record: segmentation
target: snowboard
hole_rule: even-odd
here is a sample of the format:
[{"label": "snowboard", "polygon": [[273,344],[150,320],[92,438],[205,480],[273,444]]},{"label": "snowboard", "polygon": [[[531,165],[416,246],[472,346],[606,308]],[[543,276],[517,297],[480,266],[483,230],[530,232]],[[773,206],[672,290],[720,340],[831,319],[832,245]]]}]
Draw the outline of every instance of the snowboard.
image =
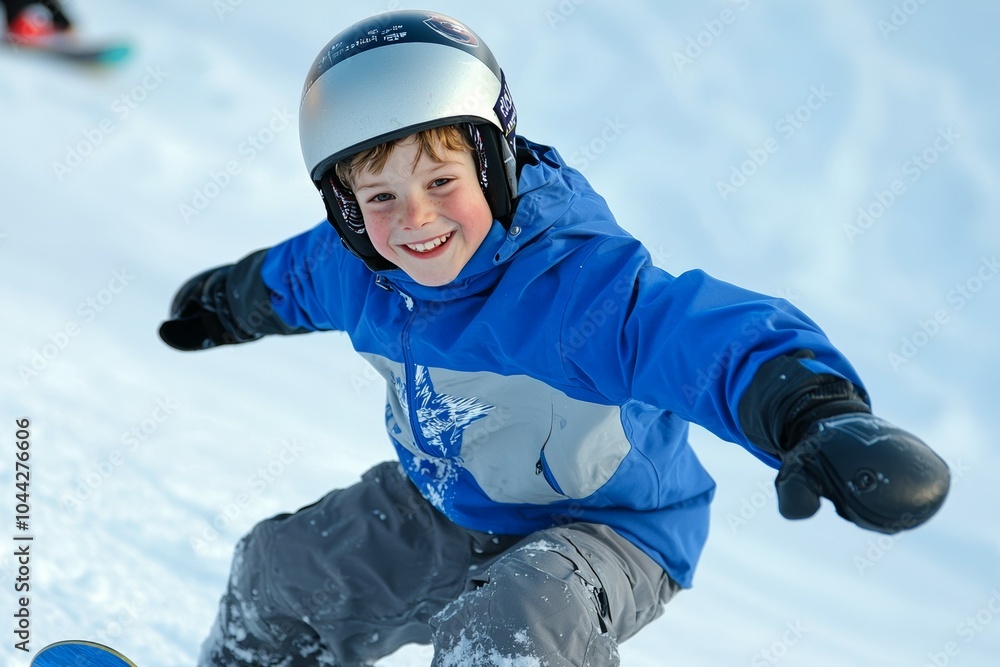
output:
[{"label": "snowboard", "polygon": [[113,649],[97,643],[85,641],[63,641],[48,645],[40,650],[32,660],[29,667],[137,667],[134,663]]},{"label": "snowboard", "polygon": [[11,39],[8,35],[2,38],[3,45],[12,50],[38,54],[80,64],[111,65],[124,61],[130,55],[131,47],[126,41],[114,39],[96,40],[78,39],[57,35],[50,39],[42,39],[30,41]]}]

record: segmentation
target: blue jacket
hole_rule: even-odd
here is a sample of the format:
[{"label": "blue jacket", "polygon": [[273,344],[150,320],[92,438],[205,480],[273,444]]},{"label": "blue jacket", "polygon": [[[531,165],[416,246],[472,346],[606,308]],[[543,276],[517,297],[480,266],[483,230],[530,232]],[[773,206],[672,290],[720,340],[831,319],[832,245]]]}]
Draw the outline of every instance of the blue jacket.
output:
[{"label": "blue jacket", "polygon": [[844,377],[861,387],[860,379],[815,323],[787,302],[753,293],[693,271],[675,277],[652,265],[648,251],[617,224],[603,199],[551,148],[518,139],[533,156],[521,169],[517,209],[508,231],[496,221],[486,239],[455,281],[440,288],[419,285],[398,269],[375,274],[342,247],[334,229],[326,222],[267,251],[260,271],[276,313],[291,328],[346,331],[357,350],[387,381],[386,429],[403,467],[426,498],[457,524],[479,531],[520,535],[564,523],[584,521],[608,525],[649,554],[682,586],[688,586],[707,535],[714,483],[687,442],[688,422],[699,424],[724,440],[735,442],[775,468],[778,461],[746,440],[737,416],[738,402],[760,364],[781,355],[811,349],[817,358],[804,362],[812,371]]}]

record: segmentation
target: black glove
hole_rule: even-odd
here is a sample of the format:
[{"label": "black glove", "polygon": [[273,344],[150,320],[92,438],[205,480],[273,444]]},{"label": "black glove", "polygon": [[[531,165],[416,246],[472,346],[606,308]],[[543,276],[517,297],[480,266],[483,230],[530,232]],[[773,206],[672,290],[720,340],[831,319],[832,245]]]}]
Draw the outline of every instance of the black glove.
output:
[{"label": "black glove", "polygon": [[158,334],[164,342],[176,349],[184,351],[202,350],[221,345],[246,342],[260,338],[261,334],[248,332],[233,322],[227,294],[227,284],[232,265],[227,265],[202,272],[183,285],[173,299],[170,310],[170,319],[162,323]]},{"label": "black glove", "polygon": [[921,440],[871,413],[866,399],[853,384],[839,377],[813,374],[800,360],[813,357],[808,351],[793,357],[781,357],[762,365],[739,405],[740,422],[751,442],[780,458],[782,464],[775,482],[780,513],[791,520],[810,517],[818,510],[821,496],[830,499],[841,516],[866,529],[892,534],[919,525],[928,519],[942,506],[949,487],[950,475],[946,463]]},{"label": "black glove", "polygon": [[782,466],[775,481],[780,513],[788,519],[808,518],[818,510],[821,496],[829,498],[841,516],[864,528],[890,534],[918,526],[931,517],[942,506],[949,487],[950,474],[946,463],[923,442],[911,434],[874,415],[858,412],[817,420],[807,429],[803,438],[782,457]]}]

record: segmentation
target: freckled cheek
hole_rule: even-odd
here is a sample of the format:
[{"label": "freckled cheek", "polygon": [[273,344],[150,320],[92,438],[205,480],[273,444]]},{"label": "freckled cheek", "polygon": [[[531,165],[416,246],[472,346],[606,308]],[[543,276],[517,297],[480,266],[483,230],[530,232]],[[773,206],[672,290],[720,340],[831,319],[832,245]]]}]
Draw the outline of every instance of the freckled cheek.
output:
[{"label": "freckled cheek", "polygon": [[480,209],[475,227],[475,232],[472,234],[474,243],[478,246],[486,237],[493,224],[493,216],[488,206],[483,209]]},{"label": "freckled cheek", "polygon": [[452,220],[462,221],[467,234],[471,233],[473,236],[484,235],[492,223],[492,214],[485,200],[480,202],[474,200],[454,204],[445,215]]},{"label": "freckled cheek", "polygon": [[380,252],[387,250],[389,246],[388,241],[390,226],[385,216],[373,215],[365,215],[365,230],[374,247]]}]

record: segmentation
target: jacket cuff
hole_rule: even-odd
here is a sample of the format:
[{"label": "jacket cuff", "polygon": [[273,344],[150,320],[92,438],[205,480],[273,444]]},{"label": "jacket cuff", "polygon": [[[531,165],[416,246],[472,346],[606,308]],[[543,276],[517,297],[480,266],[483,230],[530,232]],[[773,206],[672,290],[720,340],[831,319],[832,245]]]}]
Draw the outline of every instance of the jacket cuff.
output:
[{"label": "jacket cuff", "polygon": [[272,292],[265,284],[261,276],[261,268],[269,249],[263,249],[249,255],[233,265],[226,285],[227,299],[230,309],[231,323],[241,331],[253,336],[274,335],[289,335],[307,333],[312,330],[288,325],[276,312],[271,301]]},{"label": "jacket cuff", "polygon": [[818,420],[837,415],[855,412],[871,412],[865,394],[847,379],[831,374],[816,374],[804,365],[800,360],[816,358],[809,350],[801,350],[793,355],[786,355],[770,360],[760,367],[741,399],[738,408],[738,418],[745,435],[750,442],[761,449],[780,458],[797,444],[807,429]]}]

